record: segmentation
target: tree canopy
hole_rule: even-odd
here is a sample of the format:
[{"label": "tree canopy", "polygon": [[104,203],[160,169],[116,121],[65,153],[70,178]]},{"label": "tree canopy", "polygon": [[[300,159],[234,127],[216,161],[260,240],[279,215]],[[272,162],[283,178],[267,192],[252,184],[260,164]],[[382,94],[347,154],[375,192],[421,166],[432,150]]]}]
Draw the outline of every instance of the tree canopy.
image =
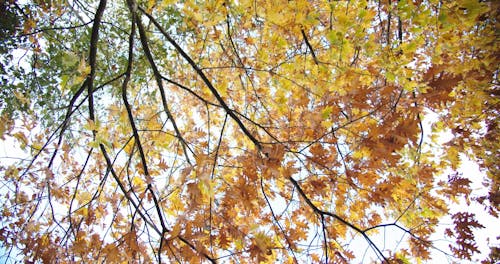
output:
[{"label": "tree canopy", "polygon": [[[0,23],[1,107],[0,138],[14,140],[27,156],[19,160],[2,159],[0,166],[1,186],[0,240],[11,259],[48,263],[84,262],[233,263],[347,263],[356,260],[390,263],[406,263],[430,259],[434,249],[454,260],[471,259],[478,249],[473,230],[484,227],[470,211],[451,212],[450,205],[464,201],[484,207],[488,213],[498,219],[500,195],[499,61],[498,36],[499,2],[471,0],[286,1],[212,0],[29,1],[10,0],[2,2]],[[386,230],[397,230],[403,234],[399,247],[387,248],[380,241]],[[467,175],[456,172],[465,157],[478,163],[483,174]],[[488,191],[481,195],[472,194],[471,181],[480,181]],[[454,223],[443,231],[438,229],[441,218],[449,215]],[[449,241],[449,248],[437,247],[434,240],[436,236]],[[495,247],[484,263],[500,258]],[[362,247],[352,245],[355,237],[365,242]],[[450,139],[443,142],[442,133],[451,133]]]}]

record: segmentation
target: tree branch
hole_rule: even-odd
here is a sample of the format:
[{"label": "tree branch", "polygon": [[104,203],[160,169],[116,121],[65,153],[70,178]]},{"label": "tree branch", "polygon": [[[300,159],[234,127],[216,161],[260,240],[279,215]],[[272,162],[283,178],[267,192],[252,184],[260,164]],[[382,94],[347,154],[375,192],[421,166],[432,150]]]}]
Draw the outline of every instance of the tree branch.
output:
[{"label": "tree branch", "polygon": [[162,103],[165,111],[168,117],[171,121],[174,129],[181,143],[186,159],[189,164],[192,164],[187,153],[188,148],[194,156],[194,153],[189,147],[187,143],[183,138],[181,133],[177,126],[177,125],[173,116],[169,109],[162,81],[162,76],[159,71],[155,63],[151,52],[149,46],[145,30],[141,22],[140,18],[136,15],[136,23],[138,27],[139,31],[140,39],[142,46],[144,52],[153,71],[154,76],[160,91]]},{"label": "tree branch", "polygon": [[260,143],[247,129],[242,122],[236,115],[228,106],[222,98],[215,87],[212,84],[208,78],[198,66],[192,59],[177,43],[163,28],[154,18],[143,9],[139,6],[139,10],[149,18],[165,37],[175,48],[180,54],[190,65],[196,72],[207,86],[212,93],[228,114],[238,125],[243,132],[254,144],[259,150],[263,148]]},{"label": "tree branch", "polygon": [[[86,81],[88,90],[89,110],[89,118],[91,121],[95,121],[94,105],[93,96],[93,83],[95,78],[96,68],[97,45],[99,37],[99,28],[104,10],[106,6],[107,0],[101,0],[99,3],[94,20],[94,24],[93,24],[91,37],[89,57],[90,74],[87,77]],[[97,131],[94,128],[93,130],[94,138]]]},{"label": "tree branch", "polygon": [[316,65],[320,64],[319,63],[319,62],[317,58],[313,49],[313,48],[308,40],[308,39],[305,33],[304,29],[301,29],[301,32],[306,44],[308,48],[311,52],[313,59]]},{"label": "tree branch", "polygon": [[268,198],[264,188],[263,178],[261,176],[260,180],[260,184],[262,193],[264,197],[268,207],[269,207],[270,211],[275,223],[276,224],[283,235],[288,245],[287,244],[287,249],[291,252],[294,262],[294,263],[298,263],[294,250],[292,249],[291,242],[284,229],[280,223],[271,205],[271,203]]},{"label": "tree branch", "polygon": [[[137,129],[135,124],[133,115],[132,110],[127,98],[127,86],[130,79],[131,71],[132,71],[134,43],[135,29],[135,25],[140,23],[140,21],[137,21],[137,16],[133,8],[133,0],[129,0],[128,2],[130,10],[132,14],[132,25],[131,32],[129,38],[129,46],[127,67],[124,81],[122,85],[122,97],[127,113],[130,125],[132,129],[135,142],[138,148],[144,173],[146,177],[147,184],[147,188],[151,195],[153,199],[162,230],[160,245],[163,243],[164,237],[164,233],[168,230],[166,226],[161,208],[155,193],[152,187],[152,178],[149,173],[146,158]],[[158,257],[159,263],[161,263],[161,245]]]},{"label": "tree branch", "polygon": [[363,230],[335,214],[327,211],[324,211],[315,206],[312,202],[304,192],[296,180],[291,177],[288,178],[297,189],[300,195],[313,211],[317,214],[322,217],[326,215],[332,217],[340,222],[354,230],[363,236],[367,241],[383,259],[385,263],[389,263],[388,260],[381,251],[367,235],[365,230]]}]

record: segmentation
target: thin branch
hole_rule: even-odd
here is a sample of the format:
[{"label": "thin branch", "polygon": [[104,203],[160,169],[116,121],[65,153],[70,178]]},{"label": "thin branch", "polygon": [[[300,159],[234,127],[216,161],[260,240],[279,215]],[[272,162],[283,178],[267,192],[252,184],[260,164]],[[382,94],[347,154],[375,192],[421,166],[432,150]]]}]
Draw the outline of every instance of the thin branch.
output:
[{"label": "thin branch", "polygon": [[179,236],[177,237],[184,243],[194,250],[195,252],[199,252],[202,255],[212,263],[216,264],[216,260],[204,252],[202,252],[199,250],[192,244],[184,238]]},{"label": "thin branch", "polygon": [[261,183],[260,181],[261,189],[261,190],[264,196],[266,202],[270,210],[272,216],[276,225],[277,225],[284,237],[288,245],[287,248],[292,254],[293,259],[295,263],[298,263],[298,261],[293,250],[291,246],[291,242],[286,234],[285,230],[284,229],[280,223],[273,209],[265,191],[264,188],[263,178],[261,176]]},{"label": "thin branch", "polygon": [[206,99],[202,97],[196,93],[191,89],[185,86],[174,80],[168,78],[162,75],[161,74],[161,78],[169,83],[170,83],[186,91],[191,94],[198,99],[204,103],[210,105],[218,107],[222,107],[222,106],[215,103],[211,102]]},{"label": "thin branch", "polygon": [[107,167],[107,174],[109,171],[117,183],[120,189],[125,197],[133,206],[137,211],[141,217],[145,222],[147,224],[152,227],[155,232],[159,235],[161,236],[163,234],[158,227],[151,222],[147,216],[146,218],[146,214],[139,209],[139,205],[130,197],[129,193],[124,186],[115,170],[114,170],[112,162],[110,158],[104,145],[102,144],[103,143],[99,144],[100,149],[105,159]]},{"label": "thin branch", "polygon": [[352,119],[336,127],[332,127],[331,130],[326,132],[315,140],[311,142],[302,148],[298,151],[299,153],[304,151],[304,150],[317,143],[322,139],[328,135],[331,134],[335,133],[335,131],[339,130],[348,126],[349,125],[361,120],[375,113],[381,108],[382,108],[382,104],[371,111],[354,119]]},{"label": "thin branch", "polygon": [[403,40],[403,36],[402,23],[401,18],[398,14],[397,18],[398,20],[398,37],[400,45],[402,44]]},{"label": "thin branch", "polygon": [[[417,117],[420,130],[420,139],[418,144],[418,148],[417,152],[418,152],[417,160],[417,164],[420,164],[420,160],[422,147],[424,138],[424,131],[423,127],[422,120],[420,113],[417,113]],[[416,92],[414,90],[412,94],[414,99],[415,99],[414,106],[418,108],[419,107],[416,96]]]},{"label": "thin branch", "polygon": [[[106,0],[101,0],[97,9],[92,30],[90,49],[89,62],[91,68],[91,72],[87,78],[88,98],[89,104],[89,117],[91,121],[95,121],[94,105],[93,100],[93,82],[95,77],[96,67],[97,44],[99,35],[99,26],[106,4]],[[111,172],[114,178],[117,182],[121,190],[127,199],[132,203],[143,219],[147,223],[158,233],[161,235],[161,233],[157,227],[153,223],[148,220],[142,211],[139,210],[139,207],[131,197],[129,196],[127,191],[114,170],[111,160],[108,155],[104,145],[101,143],[99,145],[102,153],[106,161],[107,166],[107,170]],[[93,128],[93,135],[95,139],[97,131]]]},{"label": "thin branch", "polygon": [[[68,231],[69,229],[73,230],[73,225],[72,218],[71,216],[73,212],[72,209],[73,204],[76,198],[78,188],[79,188],[81,177],[90,159],[93,149],[92,147],[88,152],[87,158],[86,159],[80,171],[77,176],[77,181],[74,190],[75,190],[71,199],[68,211],[68,220],[69,224]],[[74,237],[76,237],[76,234],[73,232]]]},{"label": "thin branch", "polygon": [[391,4],[392,6],[391,0],[389,0],[388,3],[388,16],[387,21],[388,21],[387,25],[386,36],[387,45],[391,44],[390,43],[390,31],[392,15],[391,8]]},{"label": "thin branch", "polygon": [[389,263],[388,260],[381,251],[368,236],[364,230],[362,230],[358,227],[347,221],[341,217],[333,213],[326,211],[324,211],[315,206],[309,198],[304,192],[297,181],[291,177],[288,178],[297,189],[300,195],[305,201],[312,210],[317,214],[321,216],[328,216],[332,217],[340,222],[354,230],[363,236],[365,239],[383,259],[385,263]]},{"label": "thin branch", "polygon": [[[89,118],[91,121],[95,121],[94,105],[93,90],[93,83],[95,78],[96,68],[97,45],[99,37],[99,28],[104,10],[106,6],[107,0],[101,0],[99,3],[94,20],[90,42],[89,63],[90,69],[90,73],[87,77],[86,82],[88,90],[89,114]],[[93,132],[94,138],[97,131],[94,129],[93,128]]]},{"label": "thin branch", "polygon": [[312,46],[311,45],[308,39],[304,30],[305,29],[301,29],[301,32],[306,44],[308,48],[311,52],[313,59],[316,65],[320,64],[319,63],[319,62],[316,56]]},{"label": "thin branch", "polygon": [[60,145],[61,145],[62,141],[63,135],[69,124],[73,111],[73,107],[75,102],[78,98],[83,92],[87,86],[88,79],[86,79],[82,85],[77,91],[70,101],[69,105],[68,106],[65,118],[61,126],[60,132],[58,137],[58,141],[56,145],[56,147],[50,159],[48,164],[48,168],[51,168],[54,160],[56,156]]},{"label": "thin branch", "polygon": [[33,35],[40,33],[44,33],[48,31],[63,30],[69,30],[78,28],[86,26],[92,23],[94,21],[92,20],[89,21],[79,25],[70,26],[56,27],[48,28],[50,27],[45,28],[41,28],[32,32],[20,34],[20,35],[14,36],[11,38],[18,38],[25,37]]},{"label": "thin branch", "polygon": [[[67,111],[65,117],[63,121],[54,131],[49,137],[46,142],[34,156],[32,160],[25,171],[26,173],[33,163],[38,157],[41,152],[46,149],[48,145],[52,140],[55,134],[59,131],[58,140],[49,162],[48,167],[50,169],[53,163],[63,139],[63,136],[70,123],[72,115],[74,114],[88,97],[88,95],[86,95],[82,102],[75,106],[76,101],[83,92],[87,86],[87,79],[81,86],[73,96],[69,103],[67,107]],[[99,89],[121,78],[125,74],[122,73],[100,85],[96,87],[93,91],[94,93]]]},{"label": "thin branch", "polygon": [[237,51],[237,49],[232,37],[230,23],[229,18],[229,14],[226,15],[226,16],[227,34],[230,41],[231,46],[234,53],[237,58],[240,65],[240,66],[244,67],[244,64]]},{"label": "thin branch", "polygon": [[192,164],[189,157],[187,150],[188,148],[194,156],[194,152],[189,147],[187,143],[182,136],[182,135],[169,108],[167,101],[165,92],[162,81],[162,76],[159,71],[154,61],[151,51],[149,47],[148,40],[146,35],[145,30],[139,17],[136,18],[136,23],[138,27],[139,31],[140,39],[142,46],[144,52],[153,71],[158,87],[160,91],[162,103],[165,111],[168,117],[171,121],[174,129],[177,135],[182,144],[182,146],[186,159],[189,164]]},{"label": "thin branch", "polygon": [[322,231],[323,235],[325,255],[325,263],[329,263],[328,258],[329,260],[328,251],[327,235],[326,232],[327,232],[325,222],[325,218],[323,214],[320,215],[321,219]]},{"label": "thin branch", "polygon": [[177,43],[154,18],[143,9],[139,7],[140,11],[146,15],[160,31],[164,36],[175,48],[180,54],[190,65],[196,72],[204,82],[215,97],[229,115],[238,125],[243,132],[254,144],[259,150],[263,148],[260,143],[245,126],[242,122],[236,115],[228,106],[206,75],[204,73],[192,59]]},{"label": "thin branch", "polygon": [[[219,152],[222,141],[223,136],[227,120],[228,115],[226,113],[224,120],[221,130],[218,142],[216,147],[213,166],[212,167],[211,176],[211,180],[213,180],[217,163]],[[210,243],[211,249],[213,248],[212,229],[212,217],[213,219],[212,212],[212,205],[213,199],[210,195],[209,214],[210,236]],[[209,114],[208,107],[207,105],[207,114]],[[210,142],[210,138],[206,141]],[[209,125],[210,120],[209,118],[208,125]],[[209,152],[209,147],[208,150]]]},{"label": "thin branch", "polygon": [[[122,97],[128,116],[129,121],[132,129],[136,145],[137,145],[147,183],[147,188],[151,195],[153,199],[162,230],[162,234],[160,240],[160,247],[164,239],[164,233],[168,230],[166,226],[161,208],[155,193],[152,187],[152,179],[149,173],[146,158],[137,129],[135,124],[133,115],[132,110],[127,98],[127,88],[131,73],[132,70],[133,58],[135,28],[135,24],[140,25],[140,21],[137,20],[137,16],[133,8],[133,0],[129,0],[128,2],[130,10],[132,14],[132,25],[131,32],[129,38],[129,45],[128,60],[126,72],[124,81],[122,85]],[[161,264],[161,246],[160,251],[158,255],[158,260]]]},{"label": "thin branch", "polygon": [[434,246],[432,242],[424,239],[416,235],[408,229],[394,222],[395,223],[381,224],[364,229],[363,232],[367,232],[374,229],[389,227],[395,227],[401,230],[417,240],[421,242],[427,246],[432,248],[448,256],[453,256],[453,255],[435,246]]}]

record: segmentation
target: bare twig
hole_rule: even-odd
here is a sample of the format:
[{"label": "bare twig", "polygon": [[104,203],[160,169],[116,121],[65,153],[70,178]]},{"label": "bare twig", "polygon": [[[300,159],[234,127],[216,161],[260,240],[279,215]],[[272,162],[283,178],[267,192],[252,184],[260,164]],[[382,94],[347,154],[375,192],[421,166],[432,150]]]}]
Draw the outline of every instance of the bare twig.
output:
[{"label": "bare twig", "polygon": [[317,64],[318,66],[319,62],[313,49],[313,48],[310,43],[308,39],[304,30],[305,29],[301,29],[301,32],[306,44],[308,48],[311,52],[313,59],[316,65]]}]

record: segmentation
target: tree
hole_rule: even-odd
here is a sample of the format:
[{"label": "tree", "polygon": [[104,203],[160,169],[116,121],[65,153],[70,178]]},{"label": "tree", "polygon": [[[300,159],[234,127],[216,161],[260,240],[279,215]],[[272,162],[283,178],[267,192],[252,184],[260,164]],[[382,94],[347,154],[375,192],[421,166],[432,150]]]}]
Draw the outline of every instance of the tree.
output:
[{"label": "tree", "polygon": [[[436,248],[446,254],[464,260],[478,252],[473,230],[484,226],[470,212],[452,212],[448,205],[463,200],[486,207],[491,215],[499,217],[499,106],[497,25],[499,5],[498,1],[390,1],[151,1],[36,1],[8,1],[2,4],[8,15],[18,18],[11,25],[2,18],[2,79],[7,85],[3,91],[1,138],[14,138],[29,157],[18,162],[2,162],[2,206],[0,240],[9,251],[28,262],[137,262],[348,263],[365,252],[349,246],[354,236],[363,238],[376,261],[401,263],[429,259],[435,247],[432,238],[442,216],[451,215],[454,225],[441,234],[450,240],[450,249]],[[487,176],[482,179],[489,192],[481,197],[471,194],[470,183],[475,176],[456,173],[462,156],[476,161]],[[373,239],[388,228],[404,233],[404,243],[391,251]],[[438,137],[444,132],[452,132],[452,139],[442,145]]]}]

